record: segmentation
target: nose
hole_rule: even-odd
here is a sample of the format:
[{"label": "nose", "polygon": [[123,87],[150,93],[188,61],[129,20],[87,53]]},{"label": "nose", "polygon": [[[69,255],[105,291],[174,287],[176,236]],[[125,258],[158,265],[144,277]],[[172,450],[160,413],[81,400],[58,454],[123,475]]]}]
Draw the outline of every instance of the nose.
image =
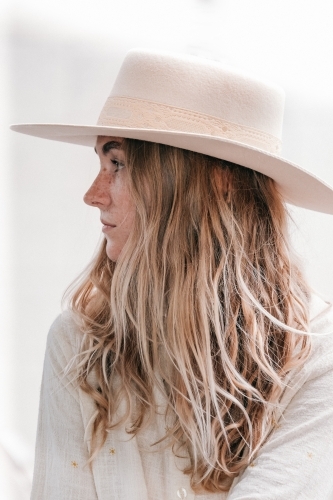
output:
[{"label": "nose", "polygon": [[100,172],[96,178],[93,183],[84,196],[83,201],[88,205],[100,208],[104,208],[109,206],[111,202],[110,189],[110,181],[107,173]]}]

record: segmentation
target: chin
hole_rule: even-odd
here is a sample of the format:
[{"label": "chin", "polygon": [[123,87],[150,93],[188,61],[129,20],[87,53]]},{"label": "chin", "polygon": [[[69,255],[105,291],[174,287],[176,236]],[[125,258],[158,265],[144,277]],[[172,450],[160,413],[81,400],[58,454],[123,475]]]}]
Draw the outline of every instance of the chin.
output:
[{"label": "chin", "polygon": [[107,242],[106,249],[106,253],[108,257],[111,261],[116,262],[120,254],[121,250],[116,246]]}]

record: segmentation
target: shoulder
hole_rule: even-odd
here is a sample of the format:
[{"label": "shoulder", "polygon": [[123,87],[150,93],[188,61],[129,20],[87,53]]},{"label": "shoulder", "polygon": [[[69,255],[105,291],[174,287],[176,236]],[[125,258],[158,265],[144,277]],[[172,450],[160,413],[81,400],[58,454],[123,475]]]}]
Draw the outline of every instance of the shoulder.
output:
[{"label": "shoulder", "polygon": [[71,311],[66,310],[55,319],[51,326],[48,334],[46,351],[51,360],[56,360],[62,365],[63,369],[75,356],[79,352],[82,339],[82,333],[78,325],[75,321],[74,315]]}]

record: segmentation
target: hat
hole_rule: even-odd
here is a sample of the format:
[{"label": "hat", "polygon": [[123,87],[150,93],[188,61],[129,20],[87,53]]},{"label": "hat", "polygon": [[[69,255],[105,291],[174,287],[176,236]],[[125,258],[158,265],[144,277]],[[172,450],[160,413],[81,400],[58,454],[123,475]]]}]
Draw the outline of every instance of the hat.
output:
[{"label": "hat", "polygon": [[284,91],[278,87],[220,63],[192,56],[136,49],[129,52],[125,58],[110,94],[102,110],[96,125],[28,124],[11,125],[12,130],[34,136],[81,145],[94,146],[98,136],[116,136],[160,143],[201,153],[226,160],[253,169],[274,179],[281,194],[288,203],[314,210],[333,214],[333,189],[311,173],[281,157],[280,152],[284,102]]}]

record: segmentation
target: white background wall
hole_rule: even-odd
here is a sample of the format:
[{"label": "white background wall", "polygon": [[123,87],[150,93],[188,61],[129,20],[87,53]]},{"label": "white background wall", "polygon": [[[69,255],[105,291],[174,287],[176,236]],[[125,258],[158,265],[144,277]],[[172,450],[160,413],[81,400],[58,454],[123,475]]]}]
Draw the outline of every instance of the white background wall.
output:
[{"label": "white background wall", "polygon": [[[333,13],[330,0],[281,0],[277,2],[262,0],[166,0],[161,1],[59,0],[55,2],[36,0],[13,0],[0,4],[0,124],[1,128],[0,169],[0,309],[1,318],[0,381],[0,440],[6,457],[14,457],[18,473],[31,468],[37,416],[39,389],[46,336],[50,324],[59,312],[62,295],[67,286],[91,259],[100,234],[99,214],[83,204],[82,197],[98,169],[96,154],[88,148],[47,141],[15,134],[7,129],[10,123],[26,122],[95,123],[124,55],[129,48],[141,46],[186,52],[229,62],[282,84],[287,92],[284,143],[284,156],[315,172],[333,185],[333,76],[332,67],[333,31],[330,25]],[[333,217],[304,210],[292,210],[299,229],[292,229],[295,246],[303,256],[310,282],[325,294],[333,298]],[[24,493],[7,492],[0,467],[0,499],[24,499]]]}]

